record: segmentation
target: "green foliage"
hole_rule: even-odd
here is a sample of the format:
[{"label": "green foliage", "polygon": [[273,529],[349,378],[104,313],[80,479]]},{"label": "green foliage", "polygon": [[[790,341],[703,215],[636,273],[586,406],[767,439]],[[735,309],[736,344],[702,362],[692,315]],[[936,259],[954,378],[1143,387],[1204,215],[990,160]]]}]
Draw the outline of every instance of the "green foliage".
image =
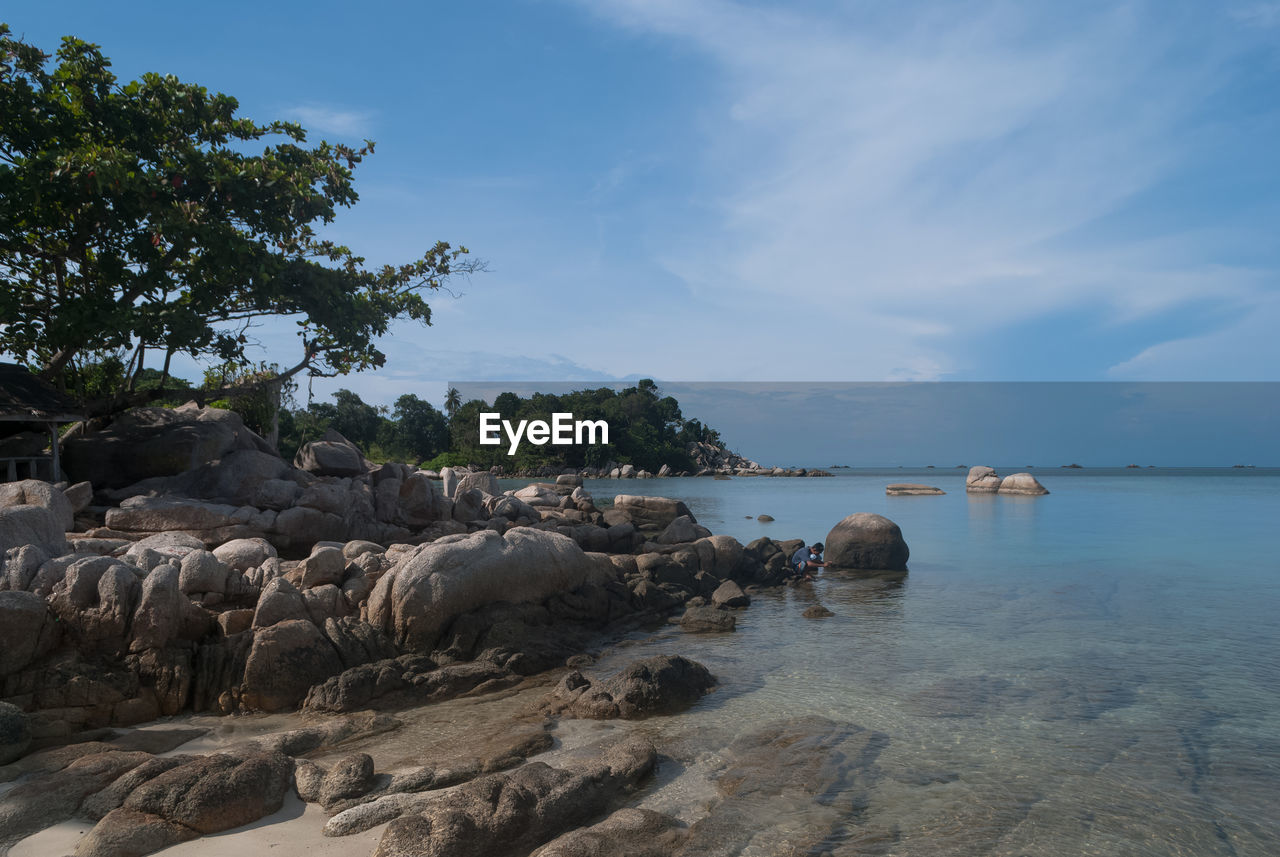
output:
[{"label": "green foliage", "polygon": [[470,463],[463,454],[455,452],[443,452],[428,460],[423,462],[419,465],[423,469],[439,471],[446,467],[466,467]]},{"label": "green foliage", "polygon": [[[265,316],[295,317],[302,346],[300,363],[283,373],[339,374],[383,365],[385,358],[374,342],[396,318],[431,322],[423,291],[440,288],[452,275],[480,269],[481,264],[463,259],[467,251],[440,241],[415,262],[369,268],[350,249],[316,237],[316,226],[333,222],[338,209],[357,202],[352,172],[374,148],[368,140],[362,148],[324,142],[308,147],[302,126],[280,121],[259,124],[237,115],[237,100],[167,75],[149,74],[121,86],[97,45],[65,37],[55,59],[16,38],[0,23],[0,280],[0,347],[58,382],[77,356],[143,348],[245,364],[252,320]],[[85,378],[86,394],[101,379]]]}]

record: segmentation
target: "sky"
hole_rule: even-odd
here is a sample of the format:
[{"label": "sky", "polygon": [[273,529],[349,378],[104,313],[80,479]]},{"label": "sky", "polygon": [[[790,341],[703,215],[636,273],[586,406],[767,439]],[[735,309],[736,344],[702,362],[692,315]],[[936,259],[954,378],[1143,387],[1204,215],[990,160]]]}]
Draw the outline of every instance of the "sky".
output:
[{"label": "sky", "polygon": [[[409,391],[440,403],[446,382],[489,380],[844,381],[1277,381],[1280,367],[1280,2],[795,2],[711,0],[498,0],[468,4],[71,2],[14,5],[0,15],[18,35],[51,51],[65,33],[99,43],[123,80],[156,70],[236,96],[246,117],[300,120],[314,140],[377,141],[377,152],[355,174],[360,199],[328,232],[377,264],[409,261],[439,239],[466,245],[489,269],[432,298],[434,325],[399,324],[381,344],[389,363],[379,372],[315,382],[316,397],[345,386],[382,405]],[[291,366],[299,348],[289,324],[259,327],[263,358]]]}]

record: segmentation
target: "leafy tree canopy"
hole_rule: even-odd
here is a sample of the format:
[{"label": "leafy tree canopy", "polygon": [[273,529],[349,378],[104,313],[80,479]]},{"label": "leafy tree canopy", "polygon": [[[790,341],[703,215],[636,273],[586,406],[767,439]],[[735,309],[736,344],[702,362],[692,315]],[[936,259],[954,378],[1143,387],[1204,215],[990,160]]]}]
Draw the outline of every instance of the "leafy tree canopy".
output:
[{"label": "leafy tree canopy", "polygon": [[[319,237],[316,230],[357,201],[352,172],[374,149],[370,140],[359,148],[325,142],[308,147],[304,128],[288,121],[259,124],[237,115],[237,100],[157,73],[120,85],[98,46],[67,36],[54,57],[11,36],[8,26],[0,24],[0,280],[0,348],[64,385],[70,365],[93,354],[130,353],[126,375],[141,375],[147,350],[163,355],[165,372],[175,352],[248,366],[249,328],[262,316],[294,317],[302,344],[298,363],[274,376],[277,382],[301,372],[332,375],[384,365],[375,341],[395,319],[431,320],[423,292],[441,288],[451,276],[482,269],[465,248],[439,242],[414,262],[370,267],[350,249]],[[138,403],[115,396],[112,408]]]}]

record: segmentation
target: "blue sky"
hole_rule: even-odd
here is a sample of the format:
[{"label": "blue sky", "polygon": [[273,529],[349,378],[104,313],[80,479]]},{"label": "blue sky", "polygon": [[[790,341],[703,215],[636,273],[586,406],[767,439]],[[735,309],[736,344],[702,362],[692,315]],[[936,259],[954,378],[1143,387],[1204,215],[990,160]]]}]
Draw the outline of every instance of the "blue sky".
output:
[{"label": "blue sky", "polygon": [[[158,70],[234,95],[254,119],[295,118],[312,130],[312,140],[377,141],[377,153],[356,174],[361,200],[331,231],[375,263],[405,261],[439,238],[468,245],[492,269],[433,301],[433,327],[401,326],[382,343],[390,364],[380,373],[316,383],[317,395],[344,385],[384,404],[409,390],[439,401],[445,380],[592,380],[622,377],[717,381],[1050,380],[1280,380],[1280,101],[1280,3],[742,2],[723,0],[532,0],[467,4],[171,3],[28,3],[3,13],[15,33],[50,50],[65,33],[100,43],[123,79]],[[260,328],[266,359],[293,363],[297,347],[287,324]]]}]

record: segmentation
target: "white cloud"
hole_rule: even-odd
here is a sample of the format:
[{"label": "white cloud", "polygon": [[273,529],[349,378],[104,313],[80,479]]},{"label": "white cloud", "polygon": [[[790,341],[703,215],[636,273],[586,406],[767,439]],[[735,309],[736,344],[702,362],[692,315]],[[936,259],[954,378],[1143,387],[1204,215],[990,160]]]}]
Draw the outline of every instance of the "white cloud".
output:
[{"label": "white cloud", "polygon": [[1183,380],[1188,381],[1280,381],[1280,339],[1275,335],[1280,326],[1280,295],[1272,295],[1235,320],[1206,333],[1172,340],[1146,348],[1132,358],[1109,369],[1106,375],[1114,380],[1157,381]]},{"label": "white cloud", "polygon": [[1229,48],[1213,38],[1211,19],[1139,4],[1062,11],[1013,3],[859,6],[847,21],[723,0],[607,0],[583,5],[622,27],[681,40],[711,57],[723,75],[725,96],[708,122],[704,172],[715,221],[676,242],[662,262],[689,285],[697,299],[731,313],[818,319],[821,329],[845,332],[809,348],[773,354],[773,366],[793,367],[790,376],[817,377],[806,366],[866,378],[942,376],[965,369],[964,351],[941,351],[941,337],[996,336],[1007,326],[1082,307],[1104,307],[1099,323],[1137,320],[1211,296],[1235,306],[1259,303],[1275,292],[1272,272],[1241,270],[1217,258],[1212,235],[1159,233],[1141,240],[1081,234],[1199,156],[1188,124],[1223,84]]},{"label": "white cloud", "polygon": [[311,134],[330,134],[351,139],[366,139],[371,135],[372,113],[367,111],[351,110],[331,106],[312,104],[288,106],[281,111],[284,116],[299,123]]}]

